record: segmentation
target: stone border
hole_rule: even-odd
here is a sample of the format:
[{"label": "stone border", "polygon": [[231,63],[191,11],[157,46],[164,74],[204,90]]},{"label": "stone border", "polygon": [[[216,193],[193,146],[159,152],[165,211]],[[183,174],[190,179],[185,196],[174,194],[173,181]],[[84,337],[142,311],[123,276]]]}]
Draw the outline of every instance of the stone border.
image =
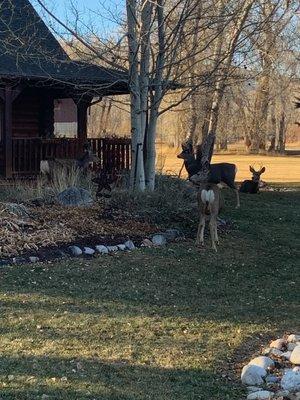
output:
[{"label": "stone border", "polygon": [[[127,240],[126,242],[115,245],[101,245],[101,244],[94,246],[84,245],[86,246],[72,245],[68,246],[66,250],[58,247],[52,251],[52,256],[47,261],[64,259],[70,257],[93,257],[96,255],[104,255],[113,254],[122,251],[132,251],[139,248],[132,240]],[[180,239],[184,239],[184,235],[177,229],[172,228],[160,233],[153,234],[151,238],[152,239],[146,238],[141,242],[140,248],[160,247]],[[31,255],[27,256],[20,256],[4,259],[0,259],[0,266],[8,266],[41,262],[46,261],[42,258],[35,255]]]}]

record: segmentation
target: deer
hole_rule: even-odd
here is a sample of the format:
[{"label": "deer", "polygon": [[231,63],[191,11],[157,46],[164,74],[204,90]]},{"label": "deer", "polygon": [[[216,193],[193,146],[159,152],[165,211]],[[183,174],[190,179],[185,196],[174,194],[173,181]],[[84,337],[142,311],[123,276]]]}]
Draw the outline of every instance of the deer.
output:
[{"label": "deer", "polygon": [[251,166],[249,166],[249,169],[252,174],[252,179],[250,180],[244,180],[241,185],[239,191],[239,192],[244,193],[257,194],[259,191],[260,184],[261,180],[260,181],[260,176],[265,172],[266,168],[261,166],[259,171],[257,171]]},{"label": "deer", "polygon": [[54,171],[60,169],[72,170],[72,168],[81,170],[82,172],[86,173],[91,163],[99,162],[99,157],[92,153],[91,146],[87,143],[84,147],[84,154],[80,158],[76,159],[62,159],[40,160],[40,171],[42,175],[46,175],[50,181],[52,179]]},{"label": "deer", "polygon": [[200,171],[190,177],[191,182],[198,186],[197,200],[199,212],[199,222],[196,240],[196,246],[204,245],[204,232],[206,220],[209,220],[209,225],[212,247],[213,250],[217,251],[216,244],[219,244],[217,228],[217,220],[221,207],[221,192],[218,184],[210,181],[211,173],[210,175],[211,168],[210,161],[212,154],[214,142],[214,134],[209,134],[205,141],[201,156],[198,160],[200,168]]},{"label": "deer", "polygon": [[[231,163],[218,163],[214,164],[209,164],[209,173],[207,178],[209,183],[218,184],[224,183],[236,193],[236,199],[237,201],[236,208],[240,207],[239,191],[235,183],[235,179],[237,171],[236,165]],[[191,142],[186,142],[182,143],[182,152],[176,156],[184,160],[184,164],[189,176],[189,180],[191,180],[191,177],[201,172],[203,165],[201,165],[202,149],[202,145],[197,146],[196,156],[195,156]],[[211,149],[211,154],[212,156],[213,149]]]}]

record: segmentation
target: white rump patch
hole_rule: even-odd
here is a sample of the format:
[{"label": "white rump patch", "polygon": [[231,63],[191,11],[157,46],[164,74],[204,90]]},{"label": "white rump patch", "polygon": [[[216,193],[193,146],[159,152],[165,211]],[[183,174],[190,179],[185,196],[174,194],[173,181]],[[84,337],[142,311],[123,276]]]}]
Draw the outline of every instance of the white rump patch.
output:
[{"label": "white rump patch", "polygon": [[208,201],[209,204],[212,204],[214,202],[215,198],[214,191],[212,190],[208,190],[208,191],[203,189],[201,192],[201,200],[205,205]]}]

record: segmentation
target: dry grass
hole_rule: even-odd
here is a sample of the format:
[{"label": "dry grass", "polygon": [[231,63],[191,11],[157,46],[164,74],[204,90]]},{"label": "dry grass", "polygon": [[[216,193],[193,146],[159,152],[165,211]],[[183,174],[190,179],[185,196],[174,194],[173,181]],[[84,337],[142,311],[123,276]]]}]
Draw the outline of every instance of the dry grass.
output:
[{"label": "dry grass", "polygon": [[[218,154],[213,156],[213,162],[217,163],[222,162],[231,162],[236,164],[238,168],[237,181],[242,181],[250,178],[249,166],[250,164],[258,167],[263,164],[266,168],[266,172],[261,178],[267,182],[274,182],[276,183],[287,182],[291,183],[300,182],[300,156],[274,156],[258,155]],[[182,165],[182,160],[176,157],[180,150],[174,147],[159,144],[157,148],[158,161],[157,168],[165,173],[174,174],[178,174]],[[184,168],[182,177],[186,177],[186,172]]]}]

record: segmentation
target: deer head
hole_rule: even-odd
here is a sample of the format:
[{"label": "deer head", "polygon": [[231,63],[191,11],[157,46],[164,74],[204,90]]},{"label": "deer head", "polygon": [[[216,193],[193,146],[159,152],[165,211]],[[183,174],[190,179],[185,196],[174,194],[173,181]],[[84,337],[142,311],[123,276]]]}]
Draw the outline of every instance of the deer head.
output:
[{"label": "deer head", "polygon": [[257,182],[261,181],[260,180],[260,176],[265,172],[265,167],[261,167],[259,171],[257,171],[251,166],[249,166],[249,169],[252,174],[252,181]]},{"label": "deer head", "polygon": [[182,152],[176,156],[178,157],[176,158],[185,159],[183,160],[187,160],[192,156],[194,159],[193,146],[192,141],[188,140],[184,142],[183,142],[181,146],[182,146]]}]

